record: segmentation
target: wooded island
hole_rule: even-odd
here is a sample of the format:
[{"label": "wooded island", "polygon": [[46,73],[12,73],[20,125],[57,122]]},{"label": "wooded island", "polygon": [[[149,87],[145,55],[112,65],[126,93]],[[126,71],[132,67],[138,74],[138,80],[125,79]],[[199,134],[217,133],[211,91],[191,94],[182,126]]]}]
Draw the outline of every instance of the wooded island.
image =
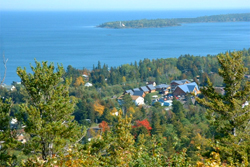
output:
[{"label": "wooded island", "polygon": [[181,24],[186,23],[200,23],[219,22],[235,22],[246,21],[250,21],[250,13],[244,13],[240,14],[231,14],[219,15],[205,16],[193,18],[182,18],[162,19],[149,19],[151,20],[145,19],[137,20],[125,21],[121,21],[107,22],[97,26],[97,27],[104,28],[120,29],[133,28],[159,28],[164,27],[181,26]]}]

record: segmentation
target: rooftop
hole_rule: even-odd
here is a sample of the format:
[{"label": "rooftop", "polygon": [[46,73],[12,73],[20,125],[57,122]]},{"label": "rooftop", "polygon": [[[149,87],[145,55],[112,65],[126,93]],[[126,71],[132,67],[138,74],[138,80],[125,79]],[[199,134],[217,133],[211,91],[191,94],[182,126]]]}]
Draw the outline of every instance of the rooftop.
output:
[{"label": "rooftop", "polygon": [[195,88],[198,90],[199,90],[198,85],[194,82],[186,84],[177,86],[184,91],[184,92],[189,93],[193,92]]},{"label": "rooftop", "polygon": [[139,88],[144,92],[148,92],[150,90],[145,86]]}]

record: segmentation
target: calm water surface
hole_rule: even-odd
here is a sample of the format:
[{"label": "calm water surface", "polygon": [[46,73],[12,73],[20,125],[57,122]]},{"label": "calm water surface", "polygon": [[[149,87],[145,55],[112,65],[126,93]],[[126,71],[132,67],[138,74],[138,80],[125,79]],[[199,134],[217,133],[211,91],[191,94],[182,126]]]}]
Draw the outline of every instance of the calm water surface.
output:
[{"label": "calm water surface", "polygon": [[[97,25],[107,21],[128,20],[148,18],[148,19],[165,18],[192,17],[217,14],[240,13],[250,12],[250,10],[234,10],[228,11],[225,10],[221,11],[163,11],[117,12],[4,12],[0,12],[0,53],[4,53],[8,61],[7,65],[8,69],[5,83],[9,84],[13,81],[20,81],[15,69],[19,66],[29,68],[30,63],[34,64],[34,58],[42,62],[42,60],[57,63],[61,63],[66,67],[69,65],[81,69],[84,67],[90,69],[100,61],[111,66],[118,66],[125,63],[129,63],[146,58],[153,59],[175,57],[186,54],[191,54],[197,56],[206,56],[208,53],[212,55],[230,50],[239,50],[250,47],[250,22],[222,23],[209,23],[187,24],[177,27],[138,29],[103,29],[94,27]],[[4,68],[0,65],[1,74],[3,75]]]}]

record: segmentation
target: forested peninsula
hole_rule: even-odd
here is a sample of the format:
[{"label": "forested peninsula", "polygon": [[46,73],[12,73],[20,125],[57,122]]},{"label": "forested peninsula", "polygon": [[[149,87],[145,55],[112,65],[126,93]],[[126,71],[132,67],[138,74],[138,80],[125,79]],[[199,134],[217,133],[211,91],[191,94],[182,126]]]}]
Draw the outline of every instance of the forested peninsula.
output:
[{"label": "forested peninsula", "polygon": [[99,25],[96,27],[105,28],[118,29],[137,28],[158,28],[165,27],[180,26],[185,23],[200,23],[219,22],[233,22],[250,21],[250,13],[244,13],[240,14],[231,14],[219,15],[205,16],[193,18],[182,18],[162,19],[145,19],[137,20],[125,21],[121,21],[107,22]]}]

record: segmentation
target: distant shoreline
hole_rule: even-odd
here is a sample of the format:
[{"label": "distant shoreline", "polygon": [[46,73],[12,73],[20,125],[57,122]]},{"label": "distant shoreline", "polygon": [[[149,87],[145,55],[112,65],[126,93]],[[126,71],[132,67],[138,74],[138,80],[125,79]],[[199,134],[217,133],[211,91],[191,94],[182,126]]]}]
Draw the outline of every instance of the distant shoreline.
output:
[{"label": "distant shoreline", "polygon": [[217,15],[205,16],[193,18],[183,18],[163,19],[145,19],[126,21],[122,21],[106,22],[97,26],[97,27],[101,28],[116,29],[129,29],[148,28],[161,28],[166,27],[181,26],[182,24],[193,23],[209,23],[228,22],[246,22],[250,21],[250,13],[241,13],[239,14],[231,14]]}]

